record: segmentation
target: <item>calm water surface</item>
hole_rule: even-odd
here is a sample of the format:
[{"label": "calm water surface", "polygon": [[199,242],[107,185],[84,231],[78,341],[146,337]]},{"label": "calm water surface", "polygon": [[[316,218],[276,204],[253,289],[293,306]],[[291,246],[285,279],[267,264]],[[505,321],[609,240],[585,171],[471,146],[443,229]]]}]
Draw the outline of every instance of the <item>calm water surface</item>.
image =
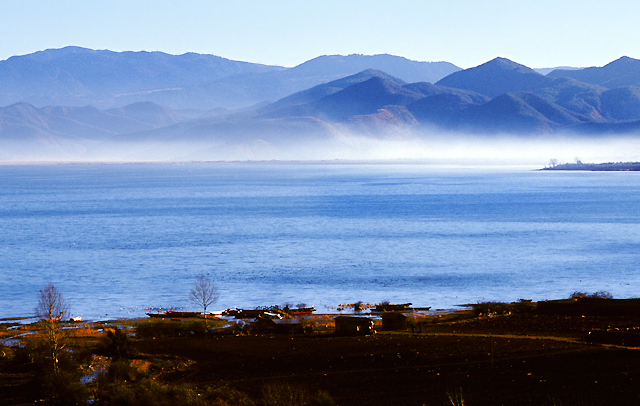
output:
[{"label": "calm water surface", "polygon": [[174,307],[197,310],[187,298],[195,277],[203,271],[217,283],[221,295],[215,309],[305,303],[323,311],[347,302],[412,302],[416,305],[443,308],[486,300],[551,299],[566,297],[575,291],[609,290],[615,297],[640,297],[640,173],[539,172],[526,168],[458,168],[412,165],[59,165],[51,166],[0,166],[0,317],[32,315],[39,289],[50,280],[61,289],[70,303],[72,314],[91,319],[140,316],[147,307]]}]

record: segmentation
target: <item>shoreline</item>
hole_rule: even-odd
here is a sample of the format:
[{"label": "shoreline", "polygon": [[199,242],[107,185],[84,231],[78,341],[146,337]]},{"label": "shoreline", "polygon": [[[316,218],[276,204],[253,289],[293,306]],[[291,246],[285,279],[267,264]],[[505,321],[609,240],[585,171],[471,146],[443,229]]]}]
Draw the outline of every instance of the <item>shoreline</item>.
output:
[{"label": "shoreline", "polygon": [[223,166],[246,165],[284,166],[291,165],[324,165],[328,166],[351,165],[416,165],[440,167],[471,168],[475,167],[500,168],[519,167],[540,168],[540,163],[524,162],[513,162],[497,163],[485,160],[469,160],[453,161],[446,159],[432,159],[399,158],[395,159],[329,159],[307,160],[267,160],[193,161],[49,161],[45,160],[39,161],[0,161],[0,166],[125,166],[129,165],[168,166]]},{"label": "shoreline", "polygon": [[587,163],[578,162],[574,163],[569,163],[550,166],[540,169],[543,171],[590,171],[613,172],[640,171],[640,162],[618,162],[596,163]]},{"label": "shoreline", "polygon": [[[71,325],[76,324],[80,325],[86,323],[111,323],[148,320],[157,319],[178,319],[182,320],[191,319],[196,319],[203,320],[205,316],[193,317],[179,317],[175,316],[157,317],[159,316],[151,317],[147,314],[138,316],[92,319],[82,319],[77,321],[71,320],[66,320],[62,322]],[[315,312],[311,314],[303,314],[294,316],[289,319],[303,319],[307,317],[335,317],[342,316],[365,317],[378,317],[385,312],[370,312],[366,311],[360,312],[356,312],[352,311],[334,312]],[[432,317],[440,315],[445,315],[472,310],[472,305],[460,305],[460,308],[452,309],[418,310],[403,313],[411,313],[416,316],[425,317]],[[6,324],[15,325],[25,325],[38,323],[37,316],[0,317],[0,325]],[[206,319],[230,320],[246,320],[241,318],[236,318],[229,316],[220,316],[212,314],[208,314]]]},{"label": "shoreline", "polygon": [[[259,402],[269,384],[286,382],[282,388],[309,388],[313,392],[321,390],[341,405],[384,406],[392,404],[444,404],[457,392],[467,405],[492,406],[496,404],[547,405],[552,398],[568,406],[585,404],[575,394],[587,391],[594,404],[634,404],[638,394],[640,351],[640,313],[609,316],[585,313],[590,303],[618,309],[620,304],[634,303],[640,307],[640,299],[615,299],[585,298],[542,302],[486,303],[475,305],[484,307],[445,316],[407,317],[405,325],[385,326],[382,320],[375,321],[373,334],[337,332],[333,321],[318,314],[302,323],[304,329],[280,329],[265,321],[239,322],[229,328],[213,329],[226,323],[220,320],[207,331],[188,319],[142,320],[120,323],[81,323],[69,333],[70,345],[92,350],[91,366],[102,365],[93,373],[106,371],[111,361],[100,349],[100,342],[118,327],[129,337],[131,353],[125,361],[131,378],[127,377],[129,387],[152,394],[148,381],[133,379],[147,377],[155,382],[153,397],[174,390],[198,388],[198,395],[223,383],[228,389]],[[0,358],[0,382],[12,382],[2,387],[22,404],[32,404],[38,398],[31,388],[37,377],[36,370],[15,369],[15,348],[0,345],[7,355]],[[19,326],[2,332],[28,341],[39,326]],[[85,383],[92,389],[93,379]]]}]

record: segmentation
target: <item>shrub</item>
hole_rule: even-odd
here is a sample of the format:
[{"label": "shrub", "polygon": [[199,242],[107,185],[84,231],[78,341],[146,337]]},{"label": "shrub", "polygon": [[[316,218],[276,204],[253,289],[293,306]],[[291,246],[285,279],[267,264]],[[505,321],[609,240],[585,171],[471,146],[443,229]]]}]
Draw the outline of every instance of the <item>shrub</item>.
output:
[{"label": "shrub", "polygon": [[447,395],[449,402],[452,406],[464,406],[465,404],[464,396],[463,395],[462,390],[463,389],[459,388],[455,390],[448,392]]},{"label": "shrub", "polygon": [[262,393],[261,404],[264,406],[303,406],[307,405],[318,406],[334,406],[335,402],[331,396],[325,391],[319,391],[312,395],[308,389],[302,386],[297,386],[287,383],[276,383],[262,387]]},{"label": "shrub", "polygon": [[128,335],[117,326],[112,329],[107,330],[98,347],[96,352],[99,354],[111,357],[115,361],[122,359],[129,359],[134,357],[136,353],[131,341]]},{"label": "shrub", "polygon": [[211,400],[216,405],[253,406],[256,404],[244,393],[225,385],[220,385],[213,387],[208,387],[205,392],[206,398]]},{"label": "shrub", "polygon": [[56,369],[52,368],[50,348],[47,342],[37,337],[37,333],[24,340],[23,345],[14,347],[12,361],[17,370],[27,370],[32,371],[34,378],[34,387],[37,392],[36,396],[42,397],[48,405],[84,405],[88,403],[89,394],[87,389],[81,381],[83,370],[79,367],[92,357],[89,351],[85,348],[76,348],[72,351],[66,347],[57,353]]},{"label": "shrub", "polygon": [[506,303],[496,302],[484,302],[472,305],[473,311],[476,316],[492,314],[505,314],[511,311],[510,305]]},{"label": "shrub", "polygon": [[571,294],[570,297],[572,299],[581,299],[585,298],[590,299],[611,299],[613,298],[612,294],[606,291],[601,290],[590,294],[589,293],[576,291]]},{"label": "shrub", "polygon": [[254,402],[245,394],[226,386],[209,387],[202,390],[188,384],[164,383],[154,379],[146,378],[134,381],[121,381],[106,385],[100,385],[94,403],[96,405],[143,406],[171,406],[175,405],[190,406],[203,406],[207,405],[226,406],[254,406]]},{"label": "shrub", "polygon": [[49,405],[62,405],[66,406],[77,405],[87,405],[89,396],[88,388],[80,382],[76,374],[69,372],[60,370],[55,373],[41,375],[41,382],[43,394],[46,398]]}]

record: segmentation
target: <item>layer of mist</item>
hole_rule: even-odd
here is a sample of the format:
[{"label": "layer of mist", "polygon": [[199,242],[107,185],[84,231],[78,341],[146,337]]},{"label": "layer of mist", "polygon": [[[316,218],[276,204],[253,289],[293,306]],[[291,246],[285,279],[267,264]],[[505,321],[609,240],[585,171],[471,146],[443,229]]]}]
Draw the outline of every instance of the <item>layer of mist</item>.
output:
[{"label": "layer of mist", "polygon": [[167,132],[165,136],[149,139],[142,137],[112,138],[105,141],[67,140],[4,140],[1,146],[0,162],[7,163],[48,162],[54,163],[201,162],[242,161],[420,161],[424,163],[463,165],[530,165],[542,167],[554,163],[588,162],[592,163],[640,161],[640,139],[633,135],[588,137],[571,135],[485,135],[430,131],[418,132],[414,129],[399,130],[389,133],[365,134],[334,127],[315,132],[247,132],[240,136],[236,133],[190,136],[180,133]]}]

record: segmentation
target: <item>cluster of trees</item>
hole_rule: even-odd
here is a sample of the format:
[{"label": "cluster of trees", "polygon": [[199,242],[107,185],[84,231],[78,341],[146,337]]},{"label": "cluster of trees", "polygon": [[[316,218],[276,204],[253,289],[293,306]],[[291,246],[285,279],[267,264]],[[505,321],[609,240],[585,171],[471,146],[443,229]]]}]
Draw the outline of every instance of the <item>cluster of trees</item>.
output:
[{"label": "cluster of trees", "polygon": [[[17,367],[30,369],[37,391],[33,393],[34,399],[45,404],[54,405],[151,405],[158,406],[179,404],[189,406],[211,405],[226,406],[331,406],[336,404],[326,391],[311,392],[308,388],[280,382],[264,386],[258,398],[254,400],[246,394],[228,386],[219,384],[197,387],[186,383],[166,382],[159,378],[158,372],[166,367],[166,360],[147,360],[152,365],[147,368],[136,368],[134,360],[139,358],[134,341],[126,332],[116,326],[107,326],[98,343],[88,345],[79,341],[72,328],[64,323],[70,318],[70,307],[61,290],[49,282],[39,292],[35,313],[39,320],[33,327],[37,331],[24,341],[24,345],[12,350],[13,361]],[[203,309],[205,323],[193,321],[199,325],[200,332],[208,332],[206,310],[220,298],[215,284],[202,273],[196,279],[189,294],[190,301]],[[109,364],[100,366],[99,358],[107,360]]]},{"label": "cluster of trees", "polygon": [[[71,347],[71,330],[66,328],[63,322],[69,319],[70,307],[61,290],[52,283],[48,283],[39,292],[35,313],[38,319],[37,332],[24,346],[18,349],[14,360],[20,364],[32,366],[42,398],[49,404],[71,405],[76,404],[87,404],[90,396],[88,387],[81,382],[87,368],[92,369],[93,352],[87,348]],[[108,372],[99,378],[102,390],[93,393],[94,403],[112,404],[110,401],[102,402],[95,400],[100,398],[104,400],[116,396],[113,391],[124,390],[122,384],[133,374],[129,361],[135,354],[130,338],[118,326],[106,331],[100,344],[93,351],[109,357],[110,361]],[[203,309],[205,316],[204,320],[205,330],[208,330],[206,314],[208,307],[218,300],[219,295],[215,284],[202,273],[196,279],[189,295],[192,302]],[[154,382],[153,387],[161,392],[176,392]],[[192,393],[192,389],[181,388],[178,392]],[[131,404],[131,402],[115,402],[119,404]],[[137,390],[128,387],[129,392]]]}]

